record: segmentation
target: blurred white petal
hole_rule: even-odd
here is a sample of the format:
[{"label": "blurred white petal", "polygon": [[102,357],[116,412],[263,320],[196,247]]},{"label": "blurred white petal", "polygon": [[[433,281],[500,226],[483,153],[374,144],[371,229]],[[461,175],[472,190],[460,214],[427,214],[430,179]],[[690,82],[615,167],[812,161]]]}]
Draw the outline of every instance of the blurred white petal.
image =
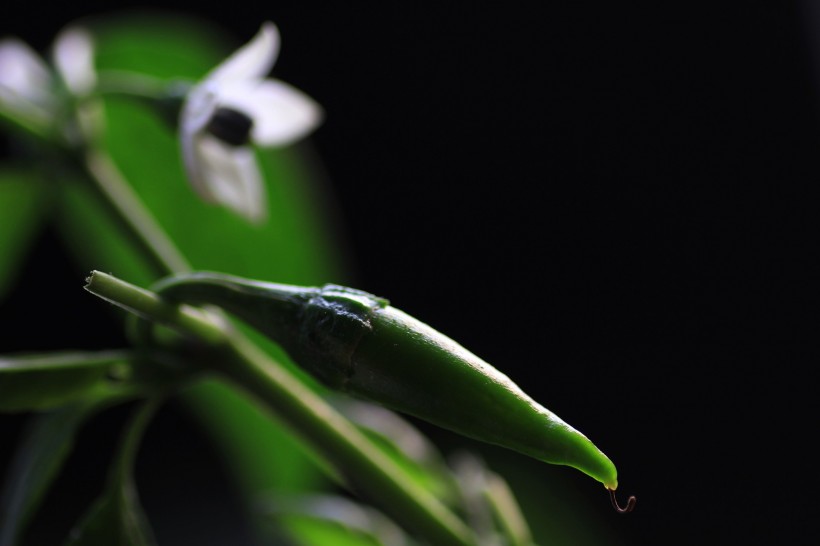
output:
[{"label": "blurred white petal", "polygon": [[202,171],[203,166],[197,150],[197,134],[193,132],[181,130],[180,135],[181,152],[184,170],[187,178],[198,195],[204,200],[208,202],[214,202],[216,201],[204,179]]},{"label": "blurred white petal", "polygon": [[280,39],[278,30],[272,22],[265,22],[258,33],[253,39],[230,56],[207,75],[205,80],[216,82],[242,80],[262,78],[269,73],[275,62],[278,55]]},{"label": "blurred white petal", "polygon": [[54,43],[53,52],[54,63],[69,90],[76,96],[82,96],[88,94],[96,84],[96,74],[94,68],[94,53],[93,44],[90,34],[84,29],[76,27],[69,27],[60,32]]},{"label": "blurred white petal", "polygon": [[214,85],[206,84],[201,84],[191,89],[186,98],[181,110],[179,127],[181,135],[185,138],[185,135],[191,135],[204,129],[217,107],[217,90]]},{"label": "blurred white petal", "polygon": [[220,103],[244,113],[253,120],[252,137],[253,142],[262,146],[280,146],[289,144],[303,137],[316,128],[322,118],[322,110],[317,103],[305,94],[282,81],[268,79],[254,82],[226,85],[220,90]]},{"label": "blurred white petal", "polygon": [[251,221],[257,223],[265,219],[266,205],[263,181],[252,149],[247,147],[231,147],[209,135],[202,135],[193,142],[193,152],[198,162],[197,173],[202,190],[201,194],[207,199],[224,205]]},{"label": "blurred white petal", "polygon": [[11,96],[37,104],[44,105],[51,102],[51,95],[52,79],[48,69],[43,60],[28,45],[16,38],[9,38],[0,42],[0,88],[4,89],[6,95]]}]

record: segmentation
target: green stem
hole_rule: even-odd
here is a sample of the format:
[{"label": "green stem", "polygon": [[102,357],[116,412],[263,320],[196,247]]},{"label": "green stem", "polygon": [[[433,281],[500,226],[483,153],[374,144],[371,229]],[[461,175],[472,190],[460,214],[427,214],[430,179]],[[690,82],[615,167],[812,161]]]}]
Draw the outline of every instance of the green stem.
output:
[{"label": "green stem", "polygon": [[141,288],[121,280],[111,275],[94,270],[87,279],[86,290],[107,301],[137,315],[168,325],[175,329],[215,346],[226,345],[230,339],[227,329],[219,324],[211,315],[189,306],[168,303],[153,292]]},{"label": "green stem", "polygon": [[238,333],[217,327],[204,316],[190,308],[168,304],[155,294],[95,270],[88,279],[86,289],[94,294],[140,315],[196,337],[207,336],[202,340],[224,347],[230,357],[225,359],[214,359],[213,369],[252,395],[300,434],[340,472],[355,490],[385,507],[396,519],[437,545],[469,546],[476,543],[471,530],[431,494],[413,482],[397,464],[379,452],[369,439],[323,399],[303,385],[296,377]]},{"label": "green stem", "polygon": [[49,147],[54,146],[54,138],[47,128],[49,119],[45,113],[33,108],[30,110],[28,118],[24,115],[21,115],[2,105],[2,97],[0,97],[0,123],[8,124],[11,128],[35,138],[35,140],[45,144]]},{"label": "green stem", "polygon": [[186,96],[194,84],[190,81],[182,80],[168,81],[141,74],[124,71],[114,71],[110,70],[98,73],[98,84],[95,91],[97,97],[122,97],[140,102],[148,106],[174,129],[176,129],[182,105]]},{"label": "green stem", "polygon": [[92,147],[87,152],[85,158],[86,166],[102,194],[116,211],[155,268],[162,272],[160,276],[187,271],[191,269],[187,261],[145,206],[124,178],[110,157],[103,151]]},{"label": "green stem", "polygon": [[99,72],[97,86],[94,92],[99,95],[119,95],[132,98],[159,100],[166,99],[175,86],[184,85],[170,83],[164,80],[143,74],[125,71],[109,70]]}]

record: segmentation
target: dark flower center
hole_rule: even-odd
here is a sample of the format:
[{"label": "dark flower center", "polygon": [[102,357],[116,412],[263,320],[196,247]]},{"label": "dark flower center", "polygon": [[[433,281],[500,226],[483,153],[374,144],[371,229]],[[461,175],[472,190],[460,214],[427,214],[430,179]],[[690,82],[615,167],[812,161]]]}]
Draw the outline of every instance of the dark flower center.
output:
[{"label": "dark flower center", "polygon": [[207,125],[206,131],[227,144],[234,146],[239,146],[248,144],[250,137],[250,132],[253,125],[253,120],[245,114],[239,111],[225,107],[220,107],[215,111]]}]

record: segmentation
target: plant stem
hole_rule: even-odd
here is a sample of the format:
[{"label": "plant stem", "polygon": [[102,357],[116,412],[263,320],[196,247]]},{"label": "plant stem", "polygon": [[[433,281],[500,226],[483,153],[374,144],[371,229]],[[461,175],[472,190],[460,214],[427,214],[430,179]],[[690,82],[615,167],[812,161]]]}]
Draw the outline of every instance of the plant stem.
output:
[{"label": "plant stem", "polygon": [[[15,112],[15,108],[9,108],[7,104],[4,105],[3,96],[0,94],[0,123],[4,123],[9,125],[13,128],[33,137],[38,141],[45,144],[50,147],[55,144],[54,139],[55,135],[49,130],[48,123],[50,121],[48,112],[34,106],[18,105]],[[27,110],[27,115],[20,112],[21,108]]]},{"label": "plant stem", "polygon": [[119,215],[155,268],[162,272],[161,275],[187,271],[191,269],[187,261],[145,206],[124,178],[111,159],[105,152],[93,147],[87,151],[85,159],[87,169],[97,183],[97,187]]},{"label": "plant stem", "polygon": [[436,545],[470,546],[476,543],[470,529],[430,493],[418,485],[394,462],[382,454],[363,433],[356,428],[323,399],[302,384],[296,377],[241,335],[216,326],[192,308],[166,303],[156,294],[125,282],[107,274],[95,271],[89,277],[86,289],[96,295],[142,316],[226,349],[229,358],[213,360],[212,369],[249,393],[301,435],[346,479],[353,489],[382,505],[398,521]]},{"label": "plant stem", "polygon": [[211,315],[189,306],[168,303],[153,292],[141,288],[110,275],[99,271],[93,271],[87,279],[86,290],[107,301],[139,316],[168,325],[173,328],[214,346],[228,344],[229,336],[227,329],[220,325]]},{"label": "plant stem", "polygon": [[[121,95],[127,97],[154,100],[161,100],[169,97],[169,92],[174,89],[173,84],[161,79],[143,74],[128,71],[106,70],[98,73],[98,82],[95,91],[98,95]],[[176,86],[186,85],[179,82]]]}]

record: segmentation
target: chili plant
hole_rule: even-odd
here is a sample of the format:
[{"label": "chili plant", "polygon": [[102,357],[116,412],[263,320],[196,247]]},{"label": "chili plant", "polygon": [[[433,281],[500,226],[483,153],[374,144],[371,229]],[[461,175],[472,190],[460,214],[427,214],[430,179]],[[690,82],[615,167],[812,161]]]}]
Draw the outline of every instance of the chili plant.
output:
[{"label": "chili plant", "polygon": [[[184,21],[102,18],[69,26],[56,37],[50,56],[41,56],[15,37],[0,41],[0,118],[16,153],[0,170],[0,286],[8,294],[38,222],[52,217],[77,264],[89,271],[85,290],[115,305],[98,308],[120,322],[128,345],[115,349],[3,355],[0,359],[0,411],[26,415],[29,421],[7,471],[0,500],[0,546],[17,545],[45,499],[83,423],[115,406],[130,405],[134,412],[113,455],[105,488],[65,539],[65,544],[155,544],[150,522],[142,511],[133,471],[142,435],[164,400],[181,398],[220,445],[247,497],[261,540],[273,540],[264,523],[273,521],[278,534],[297,544],[428,544],[443,545],[536,544],[534,538],[507,482],[474,455],[449,460],[400,413],[545,462],[578,469],[607,488],[618,511],[632,510],[634,497],[621,509],[613,496],[618,484],[615,466],[587,437],[534,400],[500,371],[441,333],[368,292],[324,282],[338,273],[331,240],[323,228],[322,208],[313,197],[310,164],[293,146],[321,124],[323,109],[304,92],[269,76],[280,48],[277,26],[267,21],[250,41],[227,57],[207,30]],[[282,484],[307,472],[323,472],[334,486],[312,492],[302,484]],[[275,493],[275,501],[257,502],[263,493]]]}]

